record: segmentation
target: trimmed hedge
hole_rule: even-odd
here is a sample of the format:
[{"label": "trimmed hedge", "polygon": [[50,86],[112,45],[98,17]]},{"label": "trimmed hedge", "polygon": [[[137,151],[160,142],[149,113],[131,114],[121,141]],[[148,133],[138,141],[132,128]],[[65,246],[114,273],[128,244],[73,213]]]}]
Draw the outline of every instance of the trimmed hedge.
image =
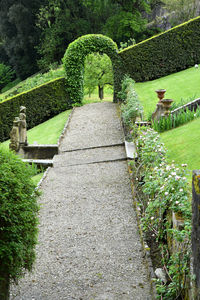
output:
[{"label": "trimmed hedge", "polygon": [[22,160],[13,153],[0,147],[0,224],[1,228],[0,249],[0,299],[8,299],[7,295],[9,288],[9,284],[12,279],[15,280],[22,276],[26,270],[31,270],[35,259],[35,247],[37,243],[38,227],[38,218],[39,206],[37,203],[37,198],[40,194],[36,191],[36,187],[31,178],[34,173],[34,169],[22,162]]},{"label": "trimmed hedge", "polygon": [[65,110],[70,108],[73,106],[69,100],[65,78],[58,78],[47,83],[11,98],[7,99],[0,103],[0,140],[1,142],[9,138],[9,134],[11,130],[14,118],[19,115],[19,110],[21,105],[26,106],[27,110],[27,125],[28,129],[29,129],[43,122]]},{"label": "trimmed hedge", "polygon": [[122,69],[121,60],[118,54],[118,49],[116,43],[114,43],[112,39],[103,35],[98,34],[90,34],[81,37],[77,39],[69,45],[67,49],[63,58],[63,62],[66,74],[66,79],[69,93],[71,101],[75,103],[81,103],[83,96],[83,84],[84,66],[84,62],[87,55],[96,52],[103,53],[108,55],[112,62],[114,75],[114,102],[118,101],[117,100],[117,94],[120,90],[121,85],[121,81],[123,78],[123,73]]},{"label": "trimmed hedge", "polygon": [[156,79],[187,68],[193,66],[197,63],[200,63],[200,16],[187,22],[173,28],[165,32],[137,44],[129,47],[119,52],[119,55],[122,59],[126,69],[127,74],[133,78],[136,82],[146,81]]}]

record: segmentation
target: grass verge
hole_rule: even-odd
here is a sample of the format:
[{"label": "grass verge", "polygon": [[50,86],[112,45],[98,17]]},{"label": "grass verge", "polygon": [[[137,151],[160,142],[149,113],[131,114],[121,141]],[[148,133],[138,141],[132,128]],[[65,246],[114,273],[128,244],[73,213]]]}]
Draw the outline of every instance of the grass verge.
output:
[{"label": "grass verge", "polygon": [[200,124],[200,118],[192,121],[182,126],[163,133],[161,134],[161,138],[165,145],[167,149],[167,155],[170,161],[174,161],[179,164],[187,164],[190,171],[188,178],[191,182],[192,176],[192,170],[200,169],[200,145],[199,141],[200,137],[200,130],[199,132]]}]

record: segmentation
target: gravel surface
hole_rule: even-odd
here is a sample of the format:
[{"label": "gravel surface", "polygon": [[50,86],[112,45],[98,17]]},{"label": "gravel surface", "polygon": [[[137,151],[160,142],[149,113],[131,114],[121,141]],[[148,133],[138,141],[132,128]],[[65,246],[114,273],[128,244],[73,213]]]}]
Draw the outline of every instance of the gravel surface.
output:
[{"label": "gravel surface", "polygon": [[[150,291],[150,284],[148,280],[147,270],[143,258],[143,253],[137,226],[136,218],[132,203],[132,196],[128,171],[126,162],[118,160],[124,158],[124,150],[122,146],[107,148],[102,148],[62,153],[55,157],[54,168],[51,168],[42,186],[43,195],[40,200],[41,204],[39,234],[39,243],[37,247],[37,260],[32,274],[28,274],[20,282],[18,286],[11,286],[11,300],[70,300],[74,299],[85,300],[141,300],[152,299]],[[66,137],[63,141],[61,150],[82,148],[90,146],[94,147],[102,145],[114,144],[123,142],[122,131],[117,113],[116,105],[112,103],[103,103],[95,105],[89,105],[76,109],[70,123]],[[90,133],[100,135],[93,137]],[[82,126],[80,131],[78,124]],[[107,137],[103,136],[107,131]]]}]

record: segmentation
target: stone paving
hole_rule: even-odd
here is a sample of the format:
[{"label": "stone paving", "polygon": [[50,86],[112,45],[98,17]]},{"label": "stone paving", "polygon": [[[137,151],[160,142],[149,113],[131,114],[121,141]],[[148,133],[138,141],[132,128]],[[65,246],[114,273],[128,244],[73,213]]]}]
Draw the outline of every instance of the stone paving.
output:
[{"label": "stone paving", "polygon": [[152,299],[148,273],[143,257],[143,253],[137,226],[136,218],[132,202],[132,196],[124,146],[124,138],[116,104],[110,103],[99,103],[88,105],[75,109],[60,148],[60,154],[54,157],[54,163],[42,185],[42,189],[39,234],[39,243],[37,247],[37,259],[33,272],[20,281],[18,287],[12,286],[11,291],[11,300],[70,300],[74,299],[85,300],[148,300]]}]

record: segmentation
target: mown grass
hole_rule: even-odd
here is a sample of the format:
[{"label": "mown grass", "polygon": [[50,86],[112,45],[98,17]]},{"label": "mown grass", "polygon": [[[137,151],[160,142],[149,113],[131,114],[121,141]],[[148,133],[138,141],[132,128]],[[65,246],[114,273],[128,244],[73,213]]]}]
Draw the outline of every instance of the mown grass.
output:
[{"label": "mown grass", "polygon": [[184,98],[184,104],[196,98],[200,97],[200,67],[197,69],[193,67],[186,70],[160,78],[159,79],[142,83],[135,83],[135,89],[144,108],[144,112],[145,120],[148,116],[148,114],[152,113],[156,109],[156,105],[158,101],[157,95],[154,90],[161,89],[166,89],[165,98],[172,99],[176,102],[180,102]]},{"label": "mown grass", "polygon": [[190,171],[188,177],[191,182],[192,174],[192,170],[200,169],[200,142],[199,144],[200,136],[200,118],[192,121],[182,126],[163,133],[161,134],[161,138],[165,145],[168,151],[167,156],[170,161],[174,161],[179,164],[187,164]]}]

